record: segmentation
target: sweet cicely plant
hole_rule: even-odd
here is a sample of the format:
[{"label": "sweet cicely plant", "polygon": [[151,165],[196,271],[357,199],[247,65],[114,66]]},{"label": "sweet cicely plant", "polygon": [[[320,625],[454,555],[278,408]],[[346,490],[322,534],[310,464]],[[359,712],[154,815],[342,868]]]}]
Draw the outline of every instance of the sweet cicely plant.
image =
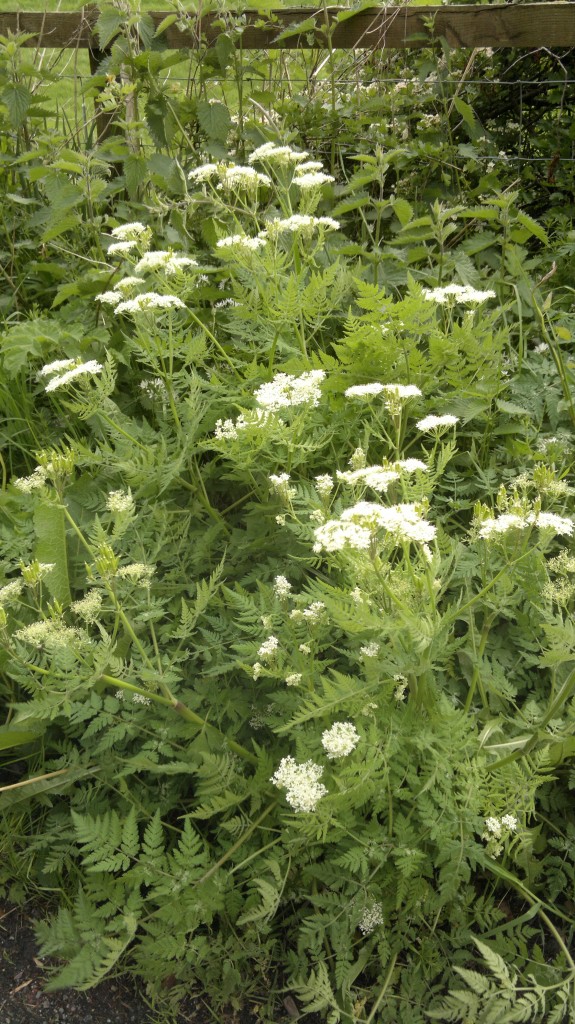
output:
[{"label": "sweet cicely plant", "polygon": [[[548,823],[548,804],[565,807],[564,764],[572,754],[575,677],[568,609],[572,594],[573,500],[560,462],[543,465],[534,449],[516,467],[510,449],[492,458],[513,360],[491,288],[456,282],[423,290],[415,281],[400,298],[373,284],[369,266],[348,256],[344,232],[330,205],[331,176],[305,153],[268,141],[244,165],[209,163],[191,171],[181,211],[210,221],[204,242],[186,251],[154,239],[154,225],[133,221],[112,226],[105,283],[81,333],[64,329],[28,373],[44,428],[33,460],[16,455],[4,504],[9,545],[2,591],[3,666],[12,710],[9,730],[26,732],[36,773],[31,842],[14,806],[13,826],[29,873],[40,886],[67,893],[53,917],[38,928],[43,951],[64,961],[51,984],[88,987],[122,965],[144,977],[152,992],[178,998],[193,985],[211,993],[218,1006],[256,1000],[270,1021],[284,997],[330,1023],[479,1019],[560,1021],[571,1005],[575,969],[565,928],[548,902],[546,886],[565,877],[569,834]],[[513,895],[502,909],[501,887]],[[547,845],[559,852],[544,864]]]}]

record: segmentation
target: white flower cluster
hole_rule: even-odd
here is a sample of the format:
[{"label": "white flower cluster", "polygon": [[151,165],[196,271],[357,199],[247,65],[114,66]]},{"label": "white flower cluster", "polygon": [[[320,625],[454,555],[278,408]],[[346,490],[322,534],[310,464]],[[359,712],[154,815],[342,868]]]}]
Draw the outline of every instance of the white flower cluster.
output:
[{"label": "white flower cluster", "polygon": [[97,590],[90,590],[83,598],[72,603],[71,608],[74,613],[85,620],[88,624],[96,621],[100,613],[102,604],[102,596]]},{"label": "white flower cluster", "polygon": [[286,577],[282,575],[277,575],[274,580],[274,584],[273,588],[276,598],[281,599],[288,597],[292,589],[292,584],[288,581]]},{"label": "white flower cluster", "polygon": [[484,519],[479,528],[479,538],[488,539],[503,534],[512,529],[525,529],[533,525],[544,530],[549,530],[558,535],[572,536],[574,529],[573,520],[553,513],[538,512],[532,512],[525,515],[510,513],[503,514],[497,517]]},{"label": "white flower cluster", "polygon": [[150,698],[138,692],[132,692],[132,702],[138,704],[149,706],[151,702]]},{"label": "white flower cluster", "polygon": [[493,817],[489,817],[485,819],[486,831],[498,838],[500,838],[504,829],[506,829],[510,832],[515,832],[518,824],[518,820],[514,815],[506,814],[500,819]]},{"label": "white flower cluster", "polygon": [[0,589],[0,607],[4,607],[4,605],[9,604],[16,600],[19,596],[23,588],[23,580],[13,580],[4,585]]},{"label": "white flower cluster", "polygon": [[325,378],[325,371],[319,370],[311,370],[298,377],[283,373],[276,374],[272,381],[263,384],[255,391],[254,396],[258,404],[271,411],[275,411],[281,408],[306,404],[316,407],[322,395],[318,384]]},{"label": "white flower cluster", "polygon": [[116,307],[123,299],[122,293],[117,291],[108,290],[96,296],[95,299],[99,303]]},{"label": "white flower cluster", "polygon": [[316,553],[322,550],[335,551],[347,546],[362,549],[368,548],[372,537],[380,528],[398,543],[413,542],[426,545],[435,538],[436,528],[421,516],[420,510],[416,504],[402,504],[386,507],[373,503],[363,501],[356,504],[342,513],[340,519],[329,521],[315,530],[315,543],[313,549]]},{"label": "white flower cluster", "polygon": [[373,658],[377,656],[380,650],[380,646],[376,641],[372,641],[364,646],[360,647],[360,657],[362,660],[366,658]]},{"label": "white flower cluster", "polygon": [[351,386],[344,391],[345,397],[368,400],[383,394],[386,407],[394,416],[401,412],[404,402],[412,398],[421,397],[422,393],[416,385],[405,385],[396,383],[390,384],[383,384],[379,382],[371,382],[366,384]]},{"label": "white flower cluster", "polygon": [[[46,392],[51,392],[66,385],[79,376],[88,374],[95,375],[102,372],[103,366],[95,360],[90,360],[84,363],[78,363],[77,360],[72,360],[73,366],[64,373],[52,377],[45,387]],[[54,367],[65,362],[69,365],[69,361],[57,361],[57,363],[50,364],[40,371],[41,375],[48,375],[54,371]]]},{"label": "white flower cluster", "polygon": [[134,501],[129,487],[127,491],[119,490],[109,492],[106,501],[106,509],[113,514],[124,515],[134,513]]},{"label": "white flower cluster", "polygon": [[458,421],[458,417],[450,414],[446,414],[441,416],[428,415],[417,422],[416,425],[417,429],[423,432],[430,432],[438,429],[455,425]]},{"label": "white flower cluster", "polygon": [[63,370],[65,370],[73,366],[77,363],[77,359],[67,358],[68,359],[57,360],[45,365],[40,369],[39,374],[40,377],[46,376],[50,376],[55,373],[59,373]]},{"label": "white flower cluster", "polygon": [[363,385],[356,385],[347,388],[344,393],[345,397],[356,398],[370,398],[378,395],[384,390],[384,385],[378,382],[373,382]]},{"label": "white flower cluster", "polygon": [[505,814],[500,819],[493,816],[485,818],[485,830],[481,836],[488,843],[488,850],[491,855],[495,857],[499,856],[503,849],[503,843],[507,839],[517,830],[518,820],[514,815],[509,814]]},{"label": "white flower cluster", "polygon": [[369,548],[372,538],[372,534],[370,530],[354,522],[340,520],[330,520],[314,530],[315,542],[312,550],[317,554],[323,550],[330,552],[340,551],[348,547],[355,550],[365,550]]},{"label": "white flower cluster", "polygon": [[271,661],[276,655],[279,645],[279,641],[275,636],[271,635],[260,647],[258,651],[258,657],[265,661]]},{"label": "white flower cluster", "polygon": [[218,175],[218,165],[209,163],[201,166],[192,170],[188,174],[188,179],[197,182],[202,183],[210,180]]},{"label": "white flower cluster", "polygon": [[272,474],[269,476],[269,480],[272,486],[272,491],[278,495],[283,501],[290,501],[296,494],[296,489],[289,486],[290,476],[286,473],[280,474]]},{"label": "white flower cluster", "polygon": [[313,625],[319,621],[326,607],[324,603],[320,601],[313,601],[307,608],[301,609],[293,609],[290,614],[290,619],[297,621],[301,621],[304,620]]},{"label": "white flower cluster", "polygon": [[333,759],[345,757],[353,751],[357,745],[360,739],[359,734],[351,722],[336,722],[329,730],[325,730],[322,734],[322,745],[329,759]]},{"label": "white flower cluster", "polygon": [[102,602],[102,596],[99,591],[91,588],[83,598],[72,603],[71,607],[73,612],[82,618],[88,623],[96,621],[101,610]]},{"label": "white flower cluster", "polygon": [[312,160],[308,160],[298,165],[297,170],[299,174],[310,171],[319,171],[323,170],[323,165],[321,161]]},{"label": "white flower cluster", "polygon": [[117,314],[124,313],[135,314],[152,310],[168,310],[181,308],[186,309],[185,304],[179,297],[172,295],[162,295],[152,292],[140,294],[131,299],[123,301],[117,305],[115,311]]},{"label": "white flower cluster", "polygon": [[302,673],[291,673],[286,677],[285,681],[287,686],[298,686],[302,679]]},{"label": "white flower cluster", "polygon": [[146,587],[150,587],[155,570],[155,566],[142,563],[134,563],[122,567],[117,570],[116,575],[118,578],[128,580],[134,584],[139,584]]},{"label": "white flower cluster", "polygon": [[286,802],[298,813],[308,813],[314,811],[320,799],[328,792],[326,788],[319,780],[323,773],[323,768],[315,764],[310,760],[302,764],[298,764],[290,755],[282,759],[278,768],[270,780],[272,784],[281,789],[286,789]]},{"label": "white flower cluster", "polygon": [[111,231],[111,235],[116,239],[122,241],[139,239],[141,236],[146,234],[150,229],[148,228],[140,222],[131,222],[116,227]]},{"label": "white flower cluster", "polygon": [[376,927],[384,924],[383,909],[380,903],[376,902],[364,910],[362,917],[359,923],[359,929],[365,936],[374,931]]},{"label": "white flower cluster", "polygon": [[421,397],[423,392],[415,385],[388,384],[382,386],[382,389],[386,394],[390,398],[402,400],[406,400],[410,398]]},{"label": "white flower cluster", "polygon": [[44,620],[32,623],[17,630],[14,634],[15,638],[39,649],[44,648],[51,651],[75,649],[79,644],[84,646],[90,643],[89,639],[81,630],[64,625],[62,622],[54,620]]},{"label": "white flower cluster", "polygon": [[416,458],[409,458],[404,460],[398,460],[393,463],[393,468],[409,473],[419,471],[424,472],[428,472],[428,467],[423,461]]},{"label": "white flower cluster", "polygon": [[[166,275],[172,275],[191,267],[198,267],[197,261],[192,258],[168,251],[157,250],[146,253],[135,266],[136,274],[151,270],[163,270]],[[137,278],[130,279],[134,281],[140,280]]]},{"label": "white flower cluster", "polygon": [[466,304],[479,304],[490,298],[495,298],[495,292],[491,290],[483,291],[477,290],[470,286],[462,286],[455,284],[451,284],[444,287],[438,287],[434,289],[423,289],[423,297],[428,300],[433,301],[439,304],[444,304],[450,301]]},{"label": "white flower cluster", "polygon": [[409,684],[407,679],[402,673],[394,674],[393,678],[397,685],[394,691],[394,698],[398,701],[404,701],[407,689]]},{"label": "white flower cluster", "polygon": [[153,401],[160,399],[164,401],[167,399],[168,395],[167,389],[164,381],[159,377],[158,377],[147,380],[142,380],[139,385],[141,390],[143,391],[148,400]]},{"label": "white flower cluster", "polygon": [[288,218],[271,220],[267,224],[267,233],[270,237],[274,237],[285,232],[300,232],[309,237],[315,229],[320,229],[332,231],[340,229],[340,223],[332,218],[323,216],[319,217],[301,214],[294,214]]},{"label": "white flower cluster", "polygon": [[253,192],[261,185],[271,185],[271,180],[268,175],[257,172],[252,166],[232,165],[227,166],[223,165],[218,168],[221,186],[224,190],[231,191],[238,189],[242,189]]},{"label": "white flower cluster", "polygon": [[310,171],[301,173],[297,173],[297,168],[293,181],[303,190],[310,190],[320,187],[324,184],[335,181],[334,177],[322,171]]},{"label": "white flower cluster", "polygon": [[366,456],[364,451],[361,447],[357,447],[352,454],[349,460],[349,464],[353,470],[357,470],[366,467]]},{"label": "white flower cluster", "polygon": [[117,254],[122,255],[128,253],[138,245],[138,241],[135,239],[130,240],[124,240],[111,243],[108,247],[107,251],[108,255],[113,255]]},{"label": "white flower cluster", "polygon": [[238,435],[238,428],[239,424],[231,419],[221,420],[223,419],[217,419],[215,426],[214,434],[217,440],[224,440],[237,439]]},{"label": "white flower cluster", "polygon": [[221,249],[247,251],[256,251],[266,245],[266,238],[261,236],[257,237],[251,237],[247,235],[240,234],[236,234],[231,236],[227,236],[217,241],[217,248]]},{"label": "white flower cluster", "polygon": [[[128,276],[115,283],[114,288],[122,293],[130,291],[139,285],[145,283],[143,278],[136,276]],[[117,291],[113,292],[107,292],[97,297],[100,302],[104,301],[103,295],[110,296],[117,295]],[[110,299],[111,304],[113,304],[111,298]]]},{"label": "white flower cluster", "polygon": [[45,485],[47,481],[47,474],[44,467],[38,466],[30,476],[21,478],[17,478],[12,481],[14,487],[18,490],[23,493],[29,494]]},{"label": "white flower cluster", "polygon": [[237,439],[238,433],[248,428],[260,428],[266,424],[273,420],[274,424],[284,426],[283,422],[274,417],[268,412],[262,409],[257,409],[244,414],[240,414],[235,422],[230,419],[216,421],[214,436],[219,440],[230,440]]},{"label": "white flower cluster", "polygon": [[333,480],[330,474],[323,474],[315,477],[315,483],[316,489],[321,498],[327,498],[333,489]]},{"label": "white flower cluster", "polygon": [[337,479],[352,486],[361,485],[372,488],[380,493],[385,492],[391,483],[400,478],[400,473],[395,470],[387,469],[381,466],[371,466],[349,471],[336,471],[336,475]]},{"label": "white flower cluster", "polygon": [[268,142],[259,146],[248,158],[248,163],[251,165],[257,162],[262,162],[266,161],[281,166],[285,166],[300,163],[306,159],[309,154],[305,151],[298,151],[294,150],[289,146],[279,146],[272,142]]}]

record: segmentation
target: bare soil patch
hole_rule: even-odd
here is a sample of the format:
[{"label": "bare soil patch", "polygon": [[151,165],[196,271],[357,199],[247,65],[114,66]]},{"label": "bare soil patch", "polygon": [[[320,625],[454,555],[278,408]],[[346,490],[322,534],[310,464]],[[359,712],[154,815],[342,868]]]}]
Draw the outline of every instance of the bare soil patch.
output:
[{"label": "bare soil patch", "polygon": [[[0,902],[0,1024],[154,1024],[161,1019],[150,1008],[129,978],[124,977],[104,981],[95,988],[85,992],[68,989],[48,993],[44,991],[46,976],[45,962],[39,957],[33,929],[36,911]],[[218,1019],[201,1001],[190,997],[181,1008],[176,1024],[214,1024]],[[238,1017],[231,1013],[218,1024],[256,1024],[255,1018],[249,1014]]]}]

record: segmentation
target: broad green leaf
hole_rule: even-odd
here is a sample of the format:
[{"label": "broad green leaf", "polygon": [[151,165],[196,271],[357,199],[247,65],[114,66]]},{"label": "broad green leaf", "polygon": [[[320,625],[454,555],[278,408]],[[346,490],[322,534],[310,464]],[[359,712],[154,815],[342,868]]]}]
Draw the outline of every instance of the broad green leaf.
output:
[{"label": "broad green leaf", "polygon": [[524,416],[533,417],[533,411],[519,406],[510,402],[497,399],[496,404],[500,411],[513,416]]},{"label": "broad green leaf", "polygon": [[149,14],[142,14],[133,21],[134,27],[139,36],[143,50],[150,50],[156,34],[155,24]]},{"label": "broad green leaf", "polygon": [[147,175],[147,162],[145,157],[141,155],[131,154],[125,158],[124,165],[124,173],[128,194],[132,200],[137,199],[139,187],[146,181]]},{"label": "broad green leaf", "polygon": [[34,798],[45,794],[62,792],[81,779],[92,775],[100,769],[93,767],[87,768],[74,768],[66,769],[28,780],[21,784],[12,788],[0,789],[0,804],[3,811],[12,806],[29,801]]},{"label": "broad green leaf", "polygon": [[54,310],[56,308],[69,298],[79,294],[79,290],[77,282],[69,282],[59,288],[51,306]]},{"label": "broad green leaf", "polygon": [[570,736],[560,742],[549,744],[544,753],[544,762],[545,766],[555,767],[561,764],[570,758],[575,757],[575,736]]},{"label": "broad green leaf", "polygon": [[70,214],[62,219],[59,219],[43,232],[41,238],[43,242],[48,242],[57,237],[74,228],[82,222],[78,214]]},{"label": "broad green leaf", "polygon": [[7,726],[0,726],[0,750],[7,750],[14,747],[27,744],[32,742],[38,738],[39,733],[25,730],[13,729]]},{"label": "broad green leaf", "polygon": [[547,234],[543,227],[534,219],[522,211],[518,211],[517,216],[517,221],[533,235],[546,245],[550,242]]},{"label": "broad green leaf", "polygon": [[297,35],[304,34],[309,32],[313,33],[316,27],[321,30],[322,27],[321,22],[317,22],[315,17],[308,17],[307,19],[292,25],[282,31],[274,41],[274,44]]},{"label": "broad green leaf", "polygon": [[2,101],[7,106],[10,122],[14,128],[20,127],[24,121],[32,99],[32,95],[28,89],[22,85],[10,84],[4,88],[1,97]]},{"label": "broad green leaf", "polygon": [[125,20],[125,16],[117,11],[109,8],[102,11],[96,23],[96,31],[98,35],[100,49],[104,51],[111,41],[118,33],[121,29]]},{"label": "broad green leaf", "polygon": [[221,70],[225,70],[232,62],[232,57],[235,51],[235,46],[234,42],[230,36],[224,33],[222,33],[217,39],[214,46]]},{"label": "broad green leaf", "polygon": [[54,564],[54,569],[46,576],[44,584],[55,599],[64,605],[70,605],[71,599],[68,571],[68,566],[64,509],[59,506],[45,502],[40,502],[34,510],[34,524],[36,536],[35,557],[40,562]]},{"label": "broad green leaf", "polygon": [[464,101],[459,97],[455,96],[453,102],[455,107],[465,122],[471,130],[475,130],[477,127],[477,122],[473,110],[469,104]]},{"label": "broad green leaf", "polygon": [[169,14],[163,19],[157,27],[155,31],[155,37],[159,36],[175,23],[178,19],[178,14]]},{"label": "broad green leaf", "polygon": [[402,198],[395,199],[393,206],[394,212],[401,224],[402,228],[407,226],[413,218],[413,209],[410,203],[406,200]]},{"label": "broad green leaf", "polygon": [[198,120],[202,129],[210,139],[221,141],[225,141],[231,126],[231,120],[229,112],[226,106],[221,103],[210,103],[206,101],[198,102],[197,111]]}]

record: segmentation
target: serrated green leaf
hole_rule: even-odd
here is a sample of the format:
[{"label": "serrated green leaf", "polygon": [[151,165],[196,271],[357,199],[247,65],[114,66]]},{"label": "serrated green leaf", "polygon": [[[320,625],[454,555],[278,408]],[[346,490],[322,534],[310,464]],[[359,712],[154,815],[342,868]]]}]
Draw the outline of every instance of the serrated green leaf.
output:
[{"label": "serrated green leaf", "polygon": [[221,103],[210,103],[206,101],[198,102],[197,111],[198,120],[202,129],[210,139],[218,141],[225,141],[231,126],[231,120],[229,112],[226,106]]},{"label": "serrated green leaf", "polygon": [[477,127],[477,123],[474,112],[471,106],[456,95],[453,100],[453,102],[455,107],[469,128],[473,130]]},{"label": "serrated green leaf", "polygon": [[520,416],[524,416],[533,417],[533,411],[524,408],[513,403],[497,399],[496,404],[499,410],[509,415]]},{"label": "serrated green leaf", "polygon": [[533,235],[546,245],[550,242],[547,234],[543,227],[534,219],[522,211],[519,211],[517,215],[517,219],[520,224],[529,231],[530,234]]},{"label": "serrated green leaf", "polygon": [[2,102],[7,106],[10,122],[14,128],[19,128],[23,123],[32,100],[32,95],[26,87],[16,84],[9,84],[4,89],[1,96]]},{"label": "serrated green leaf", "polygon": [[402,228],[406,227],[409,224],[413,217],[413,209],[410,203],[406,200],[402,198],[398,198],[394,202],[393,206],[394,212],[401,224]]},{"label": "serrated green leaf", "polygon": [[110,9],[104,9],[100,14],[95,26],[98,36],[100,49],[104,51],[113,38],[118,34],[121,29],[125,19],[124,15],[116,10]]},{"label": "serrated green leaf", "polygon": [[138,192],[141,185],[146,181],[148,172],[146,159],[143,155],[131,154],[124,159],[124,175],[127,189],[130,199],[134,200],[138,198]]},{"label": "serrated green leaf", "polygon": [[178,18],[178,14],[169,14],[161,21],[155,30],[154,37],[158,37],[161,35],[170,27],[177,22]]}]

